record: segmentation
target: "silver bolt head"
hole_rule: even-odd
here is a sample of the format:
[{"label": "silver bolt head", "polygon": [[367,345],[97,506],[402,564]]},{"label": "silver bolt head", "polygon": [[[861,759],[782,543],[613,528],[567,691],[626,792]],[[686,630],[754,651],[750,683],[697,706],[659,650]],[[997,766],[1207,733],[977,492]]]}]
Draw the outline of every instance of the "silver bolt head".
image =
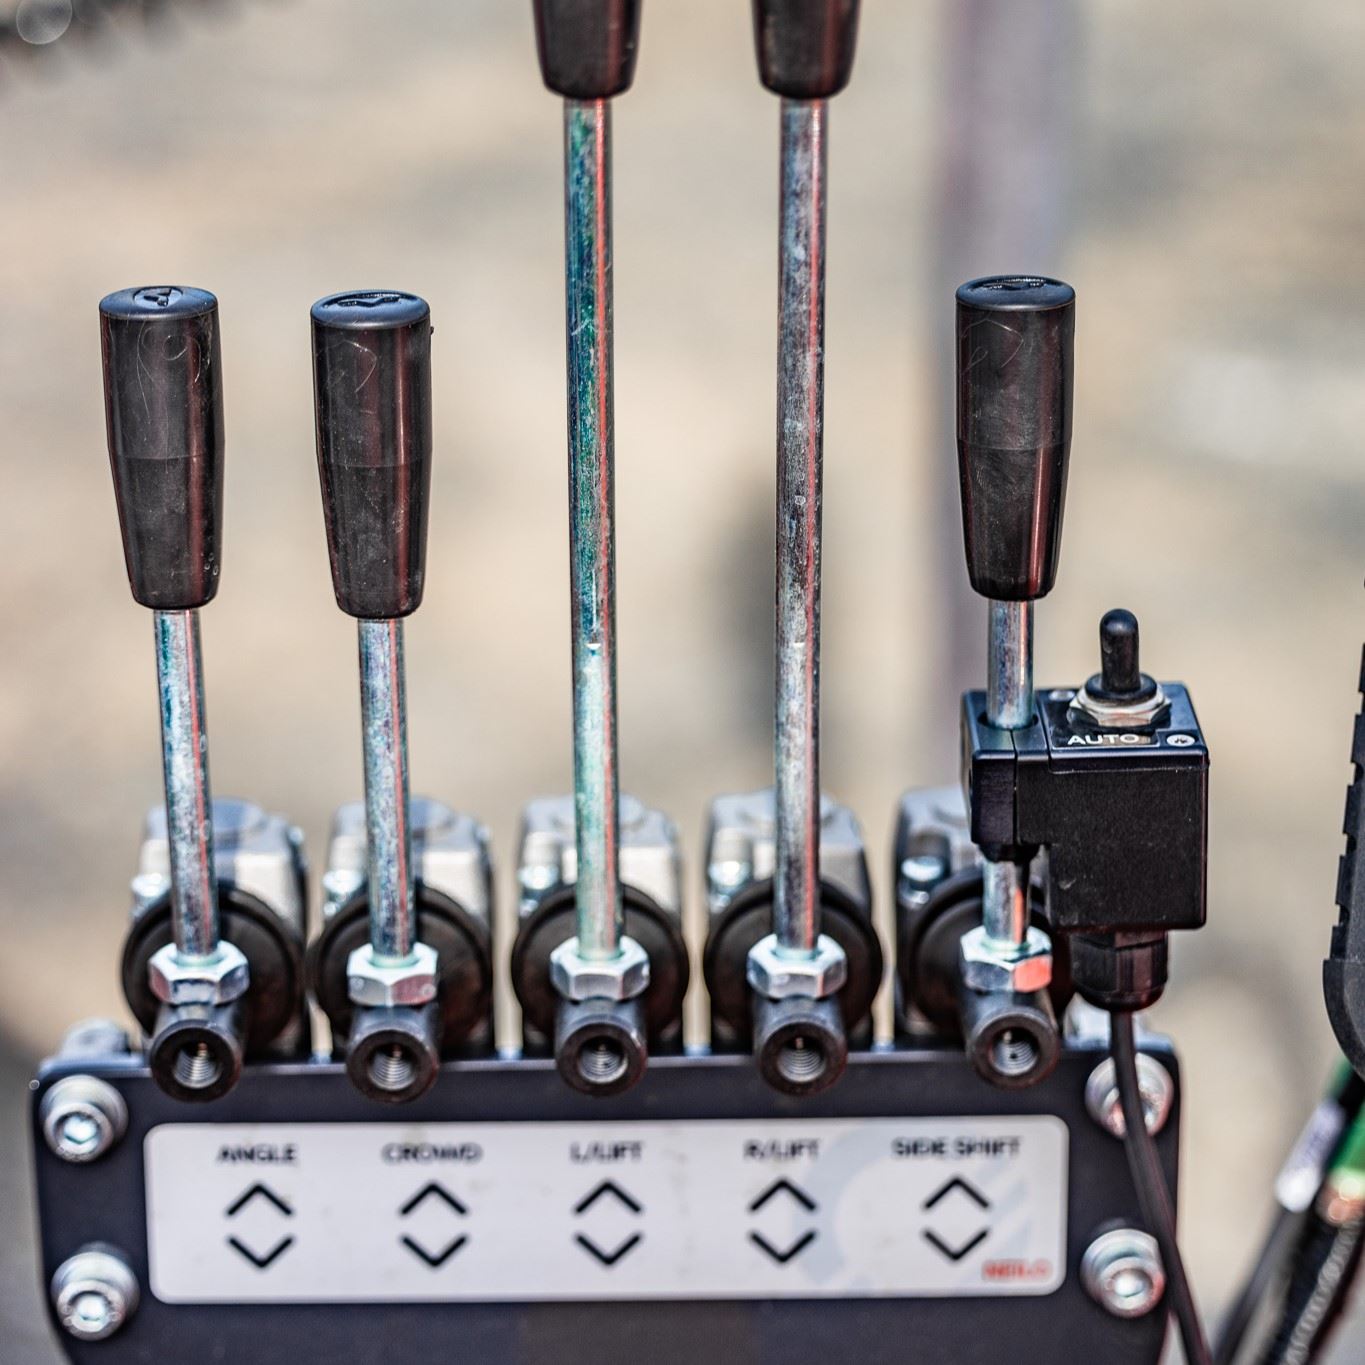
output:
[{"label": "silver bolt head", "polygon": [[774,1001],[792,998],[824,999],[837,993],[847,980],[847,958],[841,946],[828,935],[819,935],[812,956],[796,956],[782,952],[775,934],[770,934],[756,942],[749,952],[746,965],[746,979],[752,990]]},{"label": "silver bolt head", "polygon": [[153,955],[148,964],[149,984],[154,995],[164,1003],[171,1005],[218,1005],[230,1003],[245,994],[250,984],[249,964],[240,949],[226,941],[220,941],[214,953],[204,958],[184,958],[173,943],[166,944]]},{"label": "silver bolt head", "polygon": [[966,933],[960,941],[960,962],[964,985],[983,994],[1002,992],[1030,993],[1048,987],[1052,977],[1052,957],[1050,939],[1042,930],[1030,925],[1024,944],[1005,944],[987,935],[983,926],[978,925]]},{"label": "silver bolt head", "polygon": [[710,862],[707,869],[708,880],[712,888],[720,892],[733,893],[751,878],[752,871],[749,861],[736,857],[723,857]]},{"label": "silver bolt head", "polygon": [[1113,1316],[1125,1319],[1142,1317],[1155,1309],[1163,1297],[1165,1286],[1165,1275],[1155,1240],[1147,1233],[1131,1228],[1116,1228],[1102,1234],[1088,1246],[1081,1263],[1081,1281],[1091,1297]]},{"label": "silver bolt head", "polygon": [[56,1316],[64,1331],[79,1340],[98,1341],[113,1335],[135,1311],[139,1300],[139,1287],[131,1269],[122,1257],[109,1251],[88,1248],[81,1251],[63,1263],[54,1274],[50,1290]]},{"label": "silver bolt head", "polygon": [[92,1162],[104,1155],[120,1140],[126,1130],[128,1118],[127,1106],[120,1093],[106,1082],[95,1077],[80,1075],[63,1078],[45,1093],[40,1108],[42,1130],[47,1146],[61,1159],[76,1164]]},{"label": "silver bolt head", "polygon": [[644,993],[651,980],[649,955],[643,946],[626,935],[618,940],[619,951],[613,959],[586,959],[580,954],[578,937],[564,941],[553,950],[550,957],[550,977],[556,991],[565,999],[577,1002],[602,999],[617,1001],[632,999]]},{"label": "silver bolt head", "polygon": [[422,1006],[435,999],[438,985],[438,958],[435,949],[423,943],[414,943],[408,962],[393,964],[375,960],[372,947],[368,944],[351,952],[347,962],[348,993],[350,1000],[357,1005],[371,1007]]},{"label": "silver bolt head", "polygon": [[943,880],[948,870],[943,858],[931,853],[911,856],[902,860],[898,869],[900,878],[906,887],[912,890],[930,890]]},{"label": "silver bolt head", "polygon": [[[1106,1058],[1095,1067],[1087,1080],[1085,1091],[1086,1108],[1093,1120],[1117,1139],[1122,1139],[1127,1132],[1117,1082],[1116,1068],[1112,1058]],[[1155,1058],[1140,1052],[1137,1057],[1137,1070],[1147,1130],[1153,1136],[1160,1133],[1168,1120],[1174,1102],[1175,1086],[1169,1071]]]}]

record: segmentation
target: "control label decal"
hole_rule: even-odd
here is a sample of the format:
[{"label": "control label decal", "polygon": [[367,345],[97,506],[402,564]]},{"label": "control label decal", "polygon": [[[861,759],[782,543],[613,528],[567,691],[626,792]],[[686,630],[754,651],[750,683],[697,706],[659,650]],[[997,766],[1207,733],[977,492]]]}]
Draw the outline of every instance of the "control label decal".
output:
[{"label": "control label decal", "polygon": [[[150,1283],[156,1298],[173,1303],[349,1302],[1000,1296],[1049,1294],[1065,1277],[1067,1128],[1053,1116],[1007,1118],[657,1121],[581,1124],[568,1123],[165,1125],[148,1134],[145,1147]],[[224,1152],[257,1154],[254,1161],[223,1160]]]}]

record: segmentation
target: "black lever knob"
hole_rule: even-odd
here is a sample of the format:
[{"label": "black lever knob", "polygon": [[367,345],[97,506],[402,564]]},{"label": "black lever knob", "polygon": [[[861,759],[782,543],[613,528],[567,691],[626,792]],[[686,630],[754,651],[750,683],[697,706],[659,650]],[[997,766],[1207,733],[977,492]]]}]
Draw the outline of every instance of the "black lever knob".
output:
[{"label": "black lever knob", "polygon": [[224,432],[217,299],[209,292],[192,288],[158,286],[122,290],[106,297],[100,304],[102,351],[109,453],[129,581],[134,598],[144,606],[165,612],[200,608],[216,595],[220,571]]},{"label": "black lever knob", "polygon": [[1032,600],[1047,595],[1056,579],[1072,423],[1074,291],[1064,283],[1040,277],[1002,276],[973,280],[957,290],[956,329],[957,365],[957,435],[965,543],[970,579],[975,592],[1002,601]]},{"label": "black lever knob", "polygon": [[351,616],[367,619],[398,618],[417,610],[423,592],[432,442],[430,347],[431,327],[428,304],[414,295],[392,291],[357,291],[324,298],[312,307],[317,452],[334,589],[338,605]]},{"label": "black lever knob", "polygon": [[609,98],[624,92],[632,84],[638,47],[640,0],[534,0],[534,18],[538,53],[544,82],[550,89],[568,99],[589,100]]},{"label": "black lever knob", "polygon": [[757,57],[762,83],[775,94],[794,99],[815,99],[831,97],[848,85],[856,47],[859,0],[753,0],[753,16]]}]

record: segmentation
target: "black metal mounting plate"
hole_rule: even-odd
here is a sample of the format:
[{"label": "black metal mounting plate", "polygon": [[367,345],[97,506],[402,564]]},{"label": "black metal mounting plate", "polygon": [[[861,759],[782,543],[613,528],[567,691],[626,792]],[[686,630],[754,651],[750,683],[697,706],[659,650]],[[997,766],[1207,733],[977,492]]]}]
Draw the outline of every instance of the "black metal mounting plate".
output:
[{"label": "black metal mounting plate", "polygon": [[[249,1365],[434,1364],[455,1359],[493,1365],[554,1360],[559,1365],[693,1365],[699,1360],[818,1365],[840,1360],[889,1365],[913,1356],[968,1365],[1052,1365],[1061,1360],[1104,1360],[1111,1365],[1156,1365],[1164,1336],[1163,1314],[1126,1322],[1110,1316],[1087,1296],[1077,1270],[1085,1247],[1106,1224],[1141,1225],[1122,1146],[1086,1114],[1084,1082],[1103,1055],[1096,1048],[1068,1046],[1054,1075],[1031,1090],[999,1092],[978,1079],[957,1049],[906,1046],[853,1056],[841,1083],[817,1097],[797,1101],[769,1091],[745,1056],[660,1057],[636,1090],[609,1100],[588,1099],[564,1087],[550,1061],[502,1059],[450,1063],[430,1095],[400,1110],[366,1101],[352,1090],[340,1066],[322,1062],[252,1066],[232,1095],[192,1109],[163,1097],[136,1056],[49,1062],[34,1083],[35,1155],[45,1284],[65,1259],[92,1241],[112,1244],[124,1252],[144,1289],[139,1309],[118,1334],[100,1343],[61,1342],[78,1365],[155,1365],[203,1360]],[[150,1290],[145,1145],[149,1132],[167,1125],[318,1124],[424,1124],[582,1124],[585,1137],[598,1125],[641,1120],[680,1125],[709,1120],[983,1119],[1051,1115],[1066,1125],[1064,1265],[1053,1293],[1019,1296],[652,1299],[470,1302],[165,1303]],[[129,1105],[129,1130],[114,1151],[90,1165],[68,1165],[49,1151],[36,1124],[45,1091],[64,1075],[99,1075],[120,1090]],[[1158,1141],[1170,1181],[1177,1175],[1178,1102]],[[1177,1079],[1174,1058],[1154,1048]]]}]

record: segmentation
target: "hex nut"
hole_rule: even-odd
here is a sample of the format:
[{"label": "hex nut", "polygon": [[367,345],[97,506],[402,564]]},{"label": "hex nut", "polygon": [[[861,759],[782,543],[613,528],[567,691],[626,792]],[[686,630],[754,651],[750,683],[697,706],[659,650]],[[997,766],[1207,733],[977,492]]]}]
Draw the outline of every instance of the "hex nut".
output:
[{"label": "hex nut", "polygon": [[963,936],[960,942],[960,959],[963,983],[970,989],[983,993],[1010,992],[1025,994],[1044,989],[1050,984],[1052,975],[1051,941],[1041,929],[1031,926],[1022,945],[1001,944],[987,935],[983,926],[978,925]]},{"label": "hex nut", "polygon": [[818,936],[814,954],[808,957],[789,956],[781,951],[775,934],[769,934],[753,945],[749,952],[746,965],[746,978],[753,991],[773,1001],[793,998],[822,999],[836,994],[847,981],[847,958],[841,946],[832,938],[823,934]]},{"label": "hex nut", "polygon": [[174,943],[165,944],[149,959],[148,972],[150,988],[157,999],[172,1006],[193,1005],[223,1005],[238,999],[246,993],[250,984],[250,970],[246,956],[234,945],[223,939],[211,956],[204,958],[183,958]]},{"label": "hex nut", "polygon": [[[1085,1100],[1087,1111],[1095,1122],[1116,1138],[1121,1139],[1127,1134],[1117,1082],[1116,1067],[1112,1058],[1104,1058],[1091,1073],[1085,1086]],[[1147,1130],[1153,1136],[1160,1133],[1168,1120],[1174,1101],[1174,1082],[1168,1070],[1155,1058],[1146,1053],[1139,1052],[1136,1058],[1139,1084]]]},{"label": "hex nut", "polygon": [[609,959],[588,959],[580,956],[578,937],[567,940],[554,949],[550,956],[550,977],[556,991],[566,1000],[576,1002],[591,1000],[625,1001],[643,994],[650,984],[650,963],[647,951],[633,938],[621,936],[617,956]]},{"label": "hex nut", "polygon": [[1084,1253],[1080,1269],[1082,1283],[1092,1298],[1113,1316],[1124,1319],[1134,1319],[1152,1312],[1162,1299],[1165,1287],[1165,1275],[1156,1242],[1149,1234],[1133,1228],[1122,1227],[1109,1230],[1096,1237]]},{"label": "hex nut", "polygon": [[127,1106],[121,1094],[104,1080],[88,1075],[67,1076],[55,1084],[42,1097],[40,1116],[44,1140],[52,1152],[63,1160],[75,1164],[89,1163],[106,1154],[121,1138],[126,1130],[128,1119]]},{"label": "hex nut", "polygon": [[136,1310],[139,1300],[138,1282],[126,1260],[111,1249],[91,1245],[78,1252],[57,1268],[49,1287],[57,1321],[69,1335],[84,1341],[98,1341],[113,1335]]},{"label": "hex nut", "polygon": [[372,946],[367,944],[353,951],[347,960],[348,996],[355,1005],[370,1007],[420,1006],[434,1000],[437,994],[438,960],[436,951],[427,944],[414,943],[409,961],[398,964],[387,964],[374,961]]}]

